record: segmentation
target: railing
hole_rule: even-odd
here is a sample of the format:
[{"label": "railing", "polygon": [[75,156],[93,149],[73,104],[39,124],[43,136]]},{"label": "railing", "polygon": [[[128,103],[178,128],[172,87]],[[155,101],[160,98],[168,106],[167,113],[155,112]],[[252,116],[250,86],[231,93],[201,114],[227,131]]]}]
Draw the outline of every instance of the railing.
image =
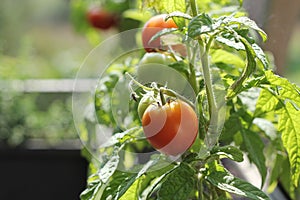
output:
[{"label": "railing", "polygon": [[45,93],[62,93],[83,92],[87,92],[92,90],[95,86],[96,80],[94,79],[84,79],[76,80],[76,89],[74,89],[75,79],[29,79],[25,80],[0,80],[0,91],[3,92],[7,92],[11,91],[20,92],[30,93],[34,92]]}]

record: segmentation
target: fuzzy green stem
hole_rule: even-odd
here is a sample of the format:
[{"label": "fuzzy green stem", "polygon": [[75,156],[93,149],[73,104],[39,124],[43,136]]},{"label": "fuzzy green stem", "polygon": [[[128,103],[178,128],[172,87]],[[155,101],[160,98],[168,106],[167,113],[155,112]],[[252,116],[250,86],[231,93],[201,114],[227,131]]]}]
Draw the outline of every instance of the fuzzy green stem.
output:
[{"label": "fuzzy green stem", "polygon": [[178,98],[179,99],[187,103],[194,109],[195,109],[195,105],[190,101],[188,99],[172,90],[167,88],[162,87],[161,86],[160,91],[163,93],[169,96]]},{"label": "fuzzy green stem", "polygon": [[[208,43],[206,44],[199,36],[198,42],[199,46],[201,63],[203,75],[204,77],[204,81],[206,85],[206,92],[209,108],[210,127],[208,131],[207,139],[206,144],[208,149],[211,149],[216,142],[218,137],[217,133],[218,127],[218,108],[214,97],[213,86],[209,67],[209,63],[208,54],[212,40],[212,36],[210,39]],[[190,0],[191,7],[192,13],[194,17],[198,15],[196,0]]]},{"label": "fuzzy green stem", "polygon": [[191,47],[190,49],[188,46],[187,51],[188,58],[191,58],[189,63],[189,67],[190,73],[188,79],[189,83],[193,89],[196,94],[198,93],[198,89],[196,77],[196,74],[194,66],[192,63],[194,63],[195,57],[195,51],[192,51],[191,53]]},{"label": "fuzzy green stem", "polygon": [[[198,199],[200,200],[204,199],[203,190],[203,184],[202,177],[199,177],[198,178],[197,182],[198,186],[198,194],[199,192],[198,196],[199,194]],[[199,176],[199,174],[197,175]]]},{"label": "fuzzy green stem", "polygon": [[196,74],[194,66],[192,63],[193,63],[193,59],[189,65],[190,72],[189,81],[190,84],[196,94],[198,93],[198,89],[197,85]]},{"label": "fuzzy green stem", "polygon": [[209,105],[209,110],[210,118],[212,117],[212,113],[216,113],[217,112],[217,108],[213,93],[213,88],[209,66],[208,56],[207,52],[204,47],[200,42],[199,44],[201,56],[201,60],[202,68],[204,79],[206,85],[206,89],[207,97]]},{"label": "fuzzy green stem", "polygon": [[214,96],[213,86],[210,72],[209,65],[208,53],[202,42],[200,40],[199,45],[200,50],[201,58],[200,56],[202,67],[203,75],[206,86],[206,91],[209,108],[209,116],[210,124],[206,138],[206,146],[209,150],[210,149],[215,145],[218,139],[218,129],[219,113],[217,105]]},{"label": "fuzzy green stem", "polygon": [[160,89],[159,88],[159,93],[162,106],[163,105],[165,105],[166,104],[166,100],[164,96],[163,91]]},{"label": "fuzzy green stem", "polygon": [[194,17],[197,16],[198,12],[197,9],[197,5],[195,0],[190,0],[190,1],[191,6],[192,14]]},{"label": "fuzzy green stem", "polygon": [[137,81],[138,80],[135,80],[133,76],[132,76],[127,72],[126,71],[125,75],[129,76],[129,77],[136,85],[140,87],[146,91],[153,91],[153,88],[152,88],[145,86]]}]

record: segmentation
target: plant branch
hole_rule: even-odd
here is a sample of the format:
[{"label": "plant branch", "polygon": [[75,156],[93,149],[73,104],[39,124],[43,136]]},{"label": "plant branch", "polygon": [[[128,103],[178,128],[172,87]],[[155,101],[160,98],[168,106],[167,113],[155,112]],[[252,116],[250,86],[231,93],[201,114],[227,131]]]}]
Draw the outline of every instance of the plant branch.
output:
[{"label": "plant branch", "polygon": [[200,52],[201,56],[201,60],[202,68],[204,79],[206,86],[206,90],[209,106],[209,110],[210,118],[212,117],[212,113],[217,112],[217,108],[215,100],[213,93],[213,86],[211,78],[211,73],[210,75],[208,56],[207,52],[204,47],[204,46],[199,43]]},{"label": "plant branch", "polygon": [[198,13],[197,8],[196,1],[194,0],[190,0],[191,7],[192,13],[192,14],[194,17],[197,16]]},{"label": "plant branch", "polygon": [[208,102],[209,107],[210,127],[208,131],[206,144],[208,149],[211,149],[214,144],[215,144],[217,140],[216,133],[217,135],[219,117],[219,113],[214,96],[213,87],[209,66],[208,55],[208,53],[201,40],[201,42],[199,42],[199,46],[201,58],[202,69],[205,83],[206,87],[206,91]]}]

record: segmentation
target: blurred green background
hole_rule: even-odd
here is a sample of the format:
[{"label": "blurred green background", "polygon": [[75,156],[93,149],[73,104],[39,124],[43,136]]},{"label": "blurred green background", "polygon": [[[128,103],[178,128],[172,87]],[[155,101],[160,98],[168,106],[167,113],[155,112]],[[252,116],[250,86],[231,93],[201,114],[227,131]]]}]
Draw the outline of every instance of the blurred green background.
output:
[{"label": "blurred green background", "polygon": [[[0,4],[0,80],[33,79],[47,79],[74,78],[81,63],[85,57],[93,47],[87,40],[85,36],[77,33],[73,28],[70,18],[70,1],[64,0],[38,1],[40,0],[2,0]],[[7,146],[14,147],[27,145],[25,141],[32,140],[42,140],[44,145],[54,147],[62,143],[63,140],[77,139],[77,134],[73,124],[71,108],[71,93],[29,93],[13,91],[7,92],[1,91],[0,96],[0,147]]]},{"label": "blurred green background", "polygon": [[[74,6],[78,5],[79,0],[47,0],[42,1],[38,0],[1,0],[0,7],[0,80],[53,79],[75,79],[76,73],[84,59],[97,43],[113,34],[117,33],[118,30],[114,29],[100,32],[92,29],[85,24],[85,19],[81,19],[86,31],[79,30],[77,25],[78,21],[74,22],[74,17],[85,17],[82,13],[73,13]],[[26,141],[34,139],[46,141],[46,144],[51,147],[57,146],[64,140],[76,140],[78,137],[73,124],[71,105],[71,93],[29,93],[13,91],[1,91],[0,96],[0,145],[13,147],[26,145]],[[283,75],[300,86],[300,21],[298,12],[297,21],[293,26],[292,33],[288,41],[288,46],[286,54],[286,61]],[[264,22],[258,22],[259,25],[265,26],[273,16],[270,1],[266,8],[269,13],[263,18]],[[244,7],[250,11],[255,10],[255,7],[248,6]],[[283,30],[278,27],[278,30]]]},{"label": "blurred green background", "polygon": [[295,27],[294,30],[290,39],[289,46],[287,54],[287,59],[286,72],[285,76],[291,81],[299,85],[300,85],[300,21],[298,18],[298,22]]}]

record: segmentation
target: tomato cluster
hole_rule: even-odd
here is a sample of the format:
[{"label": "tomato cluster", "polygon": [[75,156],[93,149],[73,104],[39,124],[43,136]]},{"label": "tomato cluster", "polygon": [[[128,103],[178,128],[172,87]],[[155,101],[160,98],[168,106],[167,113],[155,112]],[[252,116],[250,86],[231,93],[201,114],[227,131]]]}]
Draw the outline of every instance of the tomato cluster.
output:
[{"label": "tomato cluster", "polygon": [[[154,97],[153,91],[144,95],[139,102],[138,113],[141,119],[144,132],[147,139],[154,148],[167,155],[176,156],[182,154],[193,144],[198,133],[198,121],[196,113],[190,105],[184,101],[172,97],[167,103],[161,102],[160,98]],[[152,39],[154,35],[163,30],[169,28],[178,28],[172,17],[166,20],[167,14],[162,14],[150,18],[145,24],[142,30],[142,40],[144,48],[147,52],[140,61],[140,65],[137,71],[137,77],[141,80],[151,81],[151,77],[155,77],[159,81],[162,75],[165,80],[169,80],[172,75],[163,72],[162,65],[168,65],[177,61],[175,56],[167,52],[169,49],[161,44],[161,38]],[[177,50],[181,50],[180,54],[182,55],[183,46],[179,46]],[[157,68],[161,69],[160,72]]]}]

